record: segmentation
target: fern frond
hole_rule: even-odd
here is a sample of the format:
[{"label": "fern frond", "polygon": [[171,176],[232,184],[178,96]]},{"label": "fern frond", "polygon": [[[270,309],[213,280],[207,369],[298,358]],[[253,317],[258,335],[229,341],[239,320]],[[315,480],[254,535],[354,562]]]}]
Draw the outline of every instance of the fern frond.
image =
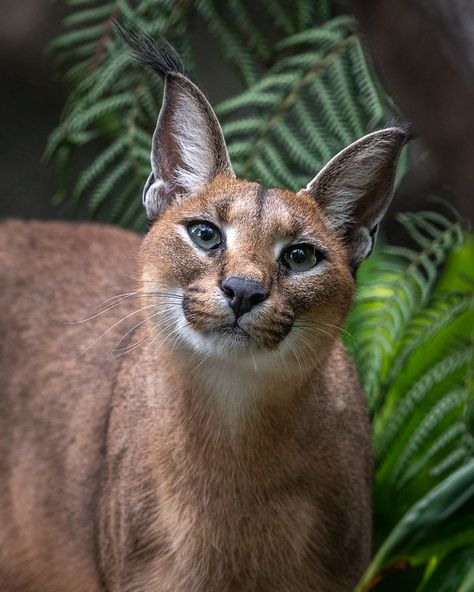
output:
[{"label": "fern frond", "polygon": [[[221,42],[220,44],[224,55],[228,62],[235,67],[240,74],[244,82],[248,86],[255,82],[257,78],[258,64],[255,54],[251,50],[220,13],[219,9],[223,6],[214,0],[196,0],[196,9],[201,16],[207,23],[211,31]],[[258,41],[254,45],[259,45]],[[254,26],[251,30],[255,31]]]},{"label": "fern frond", "polygon": [[70,6],[79,6],[92,4],[96,2],[96,0],[66,0],[67,4]]},{"label": "fern frond", "polygon": [[447,472],[448,473],[453,471],[461,465],[466,458],[466,452],[464,448],[459,447],[454,450],[441,462],[432,468],[431,468],[430,472],[432,476],[439,477],[445,476]]},{"label": "fern frond", "polygon": [[126,150],[127,144],[127,139],[124,137],[118,139],[114,142],[95,159],[92,164],[89,165],[82,174],[75,188],[73,195],[76,203],[77,201],[97,178]]},{"label": "fern frond", "polygon": [[[79,179],[74,190],[71,205],[77,207],[78,202],[87,197],[89,215],[102,216],[101,212],[114,211],[113,219],[125,219],[135,227],[137,221],[130,218],[129,211],[118,213],[114,201],[117,185],[124,177],[124,170],[128,176],[128,199],[135,199],[140,195],[144,180],[148,174],[150,141],[159,108],[161,93],[161,81],[151,75],[132,60],[113,28],[113,20],[117,19],[151,34],[168,34],[175,25],[176,36],[186,27],[186,14],[189,3],[185,0],[177,3],[166,0],[143,0],[137,8],[125,0],[111,2],[97,2],[95,8],[89,3],[77,3],[78,11],[69,16],[66,25],[76,30],[66,32],[50,46],[59,61],[71,63],[69,80],[75,87],[64,110],[61,124],[49,139],[46,154],[49,158],[64,152],[63,146],[81,146],[100,134],[107,137],[109,146],[89,165]],[[189,36],[185,35],[176,44],[181,52],[189,53]],[[137,218],[142,225],[144,217],[138,211]],[[123,207],[127,201],[126,196],[119,200]],[[143,133],[148,139],[144,148]],[[170,40],[175,41],[172,34]]]},{"label": "fern frond", "polygon": [[97,25],[92,25],[80,30],[67,32],[57,38],[51,43],[50,48],[53,51],[65,50],[71,46],[78,44],[83,44],[93,39],[97,39],[102,32],[103,28],[102,24]]},{"label": "fern frond", "polygon": [[407,469],[397,486],[398,489],[402,489],[409,481],[421,474],[422,475],[428,471],[429,467],[433,465],[433,460],[435,459],[448,448],[448,455],[451,448],[459,442],[465,432],[465,425],[460,421],[452,423],[442,434],[438,436],[436,440],[430,442],[428,447],[424,453],[414,462]]},{"label": "fern frond", "polygon": [[441,423],[451,414],[456,411],[454,417],[459,417],[461,411],[467,399],[467,395],[464,388],[458,388],[446,394],[435,404],[433,408],[426,413],[408,440],[392,471],[391,478],[392,484],[399,487],[406,482],[405,474],[407,470],[411,465],[414,457],[419,456],[425,444],[430,443],[436,439],[433,434]]},{"label": "fern frond", "polygon": [[[352,83],[354,54],[349,57],[349,48],[358,42],[354,21],[344,15],[308,31],[297,33],[281,42],[277,48],[290,54],[280,59],[263,78],[238,97],[225,101],[216,110],[221,117],[230,152],[234,157],[234,167],[238,175],[261,181],[270,186],[286,186],[295,190],[299,188],[295,179],[311,179],[331,156],[362,134],[370,122],[374,123],[374,103],[377,103],[378,124],[382,124],[384,97],[379,91],[376,101],[372,95],[370,103],[356,94]],[[255,122],[249,134],[249,117]],[[369,68],[366,64],[358,68],[368,72]],[[238,151],[233,150],[233,142],[238,142]],[[361,52],[358,59],[366,61]],[[295,132],[304,128],[304,134]]]},{"label": "fern frond", "polygon": [[[69,30],[53,43],[52,48],[60,61],[70,64],[70,82],[76,87],[66,107],[60,129],[51,136],[47,155],[54,155],[59,147],[67,143],[79,146],[92,127],[98,128],[112,143],[137,124],[151,135],[159,108],[160,83],[132,63],[113,30],[113,19],[123,20],[129,27],[143,29],[145,33],[166,35],[180,52],[188,53],[181,40],[186,39],[187,15],[198,14],[214,33],[224,57],[238,69],[248,90],[218,107],[237,175],[262,181],[266,186],[283,185],[295,190],[312,178],[331,156],[372,126],[384,124],[388,102],[376,83],[363,51],[353,49],[359,44],[354,19],[342,15],[315,27],[316,22],[327,17],[330,11],[330,1],[292,0],[288,2],[264,0],[258,11],[246,0],[231,0],[225,10],[214,0],[142,0],[138,6],[127,0],[101,2],[76,3],[77,11],[68,17],[65,25]],[[128,150],[116,155],[117,163],[128,156],[140,163],[144,156],[130,141]],[[356,71],[363,74],[362,93],[353,81]],[[269,15],[276,21],[272,35],[265,26]],[[272,36],[290,35],[275,43]],[[137,177],[136,191],[144,180]],[[81,187],[90,183],[78,180]],[[84,193],[75,191],[81,200]]]},{"label": "fern frond", "polygon": [[383,406],[388,388],[387,379],[402,347],[408,323],[426,304],[436,279],[439,268],[450,251],[458,247],[463,242],[463,234],[458,222],[453,222],[442,216],[428,212],[402,215],[400,219],[415,241],[423,248],[419,251],[389,247],[382,250],[380,262],[369,281],[364,284],[362,279],[356,296],[354,308],[347,322],[348,330],[354,335],[359,347],[352,350],[365,390],[371,408],[374,414]]},{"label": "fern frond", "polygon": [[96,188],[88,204],[90,217],[96,217],[97,212],[111,192],[117,187],[118,183],[130,173],[130,164],[126,161],[124,161],[110,171],[105,178]]},{"label": "fern frond", "polygon": [[427,306],[421,311],[419,315],[414,317],[400,347],[387,379],[387,383],[391,383],[396,377],[413,352],[429,341],[455,321],[465,312],[474,310],[474,294],[467,292],[453,292],[442,295],[435,296],[432,302],[427,304]]},{"label": "fern frond", "polygon": [[400,399],[395,402],[393,411],[389,414],[390,420],[380,415],[376,420],[374,446],[376,457],[380,459],[385,457],[388,450],[417,407],[421,404],[432,388],[462,368],[467,368],[470,358],[471,352],[469,347],[463,347],[446,356],[420,376],[407,393]]},{"label": "fern frond", "polygon": [[108,17],[113,9],[113,2],[107,2],[106,4],[97,6],[83,10],[83,11],[74,13],[65,17],[63,23],[66,28],[71,28],[92,21],[100,20]]}]

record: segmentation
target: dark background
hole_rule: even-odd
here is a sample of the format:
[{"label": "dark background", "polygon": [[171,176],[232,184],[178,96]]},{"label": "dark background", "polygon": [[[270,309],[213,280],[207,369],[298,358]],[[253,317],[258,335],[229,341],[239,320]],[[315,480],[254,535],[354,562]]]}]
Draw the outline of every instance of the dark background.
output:
[{"label": "dark background", "polygon": [[[0,0],[0,151],[0,217],[51,218],[68,218],[67,205],[55,206],[52,201],[56,188],[55,172],[52,164],[44,161],[43,155],[48,135],[58,123],[62,107],[66,98],[66,88],[62,85],[51,55],[47,51],[48,43],[61,32],[61,20],[69,11],[62,1],[47,0]],[[205,28],[197,21],[194,33],[196,51],[195,59],[199,80],[211,102],[215,103],[240,90],[239,82],[227,66],[221,61]],[[81,150],[84,163],[89,159],[85,150]],[[80,169],[81,161],[75,164]]]},{"label": "dark background", "polygon": [[65,10],[61,3],[48,0],[0,0],[0,127],[0,217],[15,216],[42,218],[61,217],[65,214],[50,204],[55,190],[54,170],[51,166],[41,161],[47,136],[57,123],[65,95],[64,91],[54,77],[52,60],[46,57],[44,49],[48,42],[60,29],[60,22]]},{"label": "dark background", "polygon": [[[427,3],[420,0],[353,0],[341,9],[353,9],[361,24],[378,71],[387,89],[401,106],[405,117],[414,121],[423,139],[415,141],[412,150],[414,165],[399,189],[385,227],[391,239],[398,242],[402,239],[393,215],[396,211],[413,210],[434,207],[425,200],[431,194],[442,195],[456,207],[466,221],[474,219],[474,198],[470,192],[470,184],[474,176],[474,144],[463,146],[461,142],[469,142],[469,130],[474,127],[474,101],[470,104],[470,92],[474,98],[474,87],[467,89],[474,77],[474,23],[474,3],[469,0],[453,0],[449,3],[438,0]],[[68,217],[67,207],[52,205],[56,184],[53,166],[43,161],[43,154],[47,137],[57,124],[66,95],[66,89],[61,85],[51,57],[46,52],[47,44],[61,31],[61,20],[68,8],[59,0],[0,0],[0,192],[0,217],[55,218]],[[226,64],[222,62],[206,29],[197,22],[194,31],[197,80],[213,103],[239,91],[239,84]],[[455,75],[459,75],[467,93],[464,102],[459,103],[459,92],[451,75],[450,64],[442,61],[446,58],[455,64]],[[85,151],[81,151],[85,163],[89,159]],[[465,112],[471,104],[470,115]]]}]

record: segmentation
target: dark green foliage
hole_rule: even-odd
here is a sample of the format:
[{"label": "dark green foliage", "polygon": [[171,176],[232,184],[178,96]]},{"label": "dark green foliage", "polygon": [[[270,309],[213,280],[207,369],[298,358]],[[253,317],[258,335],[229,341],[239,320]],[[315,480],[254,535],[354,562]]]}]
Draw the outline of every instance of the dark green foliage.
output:
[{"label": "dark green foliage", "polygon": [[[164,36],[179,52],[187,69],[193,72],[192,45],[193,26],[200,19],[214,37],[220,54],[239,77],[243,91],[216,106],[237,175],[269,185],[296,189],[306,184],[334,154],[365,133],[383,126],[395,112],[389,98],[382,92],[361,45],[356,23],[350,16],[335,12],[331,0],[228,0],[64,0],[74,9],[65,22],[66,32],[51,44],[71,93],[59,125],[50,138],[46,153],[57,163],[61,185],[56,200],[66,199],[73,211],[85,206],[89,216],[137,229],[145,227],[140,195],[149,170],[150,143],[161,102],[162,85],[159,77],[133,61],[113,27],[114,19],[154,37]],[[375,557],[359,587],[360,591],[374,588],[382,592],[403,588],[420,592],[472,592],[474,588],[474,408],[474,244],[458,222],[432,212],[399,216],[416,247],[411,249],[383,245],[360,267],[355,305],[346,327],[347,344],[357,365],[365,390],[373,421],[375,461]],[[96,147],[96,156],[75,180],[70,178],[71,157],[86,144]],[[405,156],[398,176],[404,172]]]},{"label": "dark green foliage", "polygon": [[[400,215],[400,220],[419,247],[414,250],[383,246],[360,268],[359,286],[354,307],[346,327],[351,337],[347,341],[363,382],[372,415],[375,462],[375,540],[377,552],[359,590],[368,590],[381,574],[387,574],[376,590],[392,590],[391,581],[397,582],[397,570],[427,565],[418,592],[429,590],[472,590],[466,582],[473,582],[474,555],[468,556],[474,545],[474,432],[472,423],[474,352],[474,298],[473,281],[460,273],[474,271],[474,247],[471,237],[463,232],[459,223],[432,212]],[[437,565],[444,565],[447,555],[459,566],[469,563],[469,570],[455,578],[451,571],[444,573]],[[464,269],[458,265],[461,260],[465,262]]]},{"label": "dark green foliage", "polygon": [[145,179],[149,172],[149,156],[151,136],[161,104],[162,83],[158,77],[134,61],[125,48],[124,43],[114,28],[114,21],[118,19],[137,29],[143,29],[154,37],[165,36],[185,59],[190,56],[188,25],[189,2],[178,2],[163,0],[146,0],[133,4],[124,0],[109,2],[82,0],[69,0],[69,4],[77,6],[77,11],[65,20],[68,31],[50,45],[60,64],[68,68],[64,78],[72,88],[58,128],[50,136],[46,155],[55,159],[64,171],[74,150],[99,138],[105,138],[105,147],[75,181],[74,186],[67,182],[61,187],[57,199],[62,199],[68,192],[68,201],[72,208],[77,209],[80,201],[87,200],[88,215],[92,218],[104,217],[110,221],[137,229],[144,228],[144,217],[139,197]]},{"label": "dark green foliage", "polygon": [[286,187],[296,190],[301,187],[337,152],[367,131],[384,124],[384,109],[389,104],[372,76],[365,60],[355,28],[355,23],[351,17],[341,15],[321,26],[297,33],[276,44],[275,49],[281,52],[281,57],[261,78],[246,91],[218,106],[217,112],[224,124],[223,128],[229,145],[229,151],[238,176],[259,180],[265,185]]},{"label": "dark green foliage", "polygon": [[[226,4],[207,0],[185,1],[145,0],[135,3],[124,1],[108,2],[72,0],[77,9],[66,21],[67,32],[53,42],[51,48],[63,68],[71,91],[60,125],[50,137],[47,153],[61,168],[63,182],[57,200],[68,194],[68,202],[74,209],[85,200],[90,217],[101,218],[138,229],[143,227],[144,219],[138,198],[149,170],[149,148],[161,101],[161,80],[131,59],[113,24],[115,19],[155,37],[164,36],[180,53],[187,68],[192,66],[190,44],[192,23],[199,17],[205,20],[223,55],[240,76],[244,89],[242,93],[226,100],[216,108],[226,136],[232,161],[237,174],[270,186],[281,186],[294,189],[304,186],[334,154],[365,133],[385,125],[390,112],[390,103],[375,79],[362,48],[354,19],[346,15],[329,19],[329,3],[325,1],[296,0],[288,2],[269,0],[259,3],[257,12],[250,1],[234,0]],[[105,139],[104,148],[73,184],[67,181],[67,166],[74,151],[98,138]],[[275,24],[267,30],[263,26],[270,21]]]}]

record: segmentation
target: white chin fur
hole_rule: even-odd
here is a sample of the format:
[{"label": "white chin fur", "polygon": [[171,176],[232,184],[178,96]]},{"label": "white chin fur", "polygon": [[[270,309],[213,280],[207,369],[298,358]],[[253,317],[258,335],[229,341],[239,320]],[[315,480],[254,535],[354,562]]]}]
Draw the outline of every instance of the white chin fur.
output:
[{"label": "white chin fur", "polygon": [[196,354],[208,357],[226,358],[231,356],[242,355],[251,355],[251,350],[255,349],[256,345],[252,342],[250,338],[243,335],[234,334],[205,333],[194,330],[189,324],[183,314],[178,322],[180,329],[180,334],[186,346],[190,347]]},{"label": "white chin fur", "polygon": [[260,369],[270,368],[274,371],[279,368],[279,364],[289,356],[293,350],[301,345],[294,340],[298,338],[299,330],[293,327],[290,332],[274,351],[268,351],[261,348],[248,336],[237,334],[228,334],[215,332],[207,333],[193,329],[187,320],[181,308],[176,311],[174,328],[172,332],[175,336],[169,342],[164,334],[163,341],[168,343],[174,349],[184,349],[199,358],[204,358],[208,360],[231,360],[244,366],[255,368],[256,363]]}]

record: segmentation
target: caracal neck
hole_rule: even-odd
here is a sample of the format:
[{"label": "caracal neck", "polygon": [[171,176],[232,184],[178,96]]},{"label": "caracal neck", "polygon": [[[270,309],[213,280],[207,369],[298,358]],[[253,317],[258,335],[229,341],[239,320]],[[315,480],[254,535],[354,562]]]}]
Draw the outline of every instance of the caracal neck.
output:
[{"label": "caracal neck", "polygon": [[222,357],[199,357],[186,350],[177,350],[162,344],[152,352],[155,371],[150,373],[149,384],[158,401],[169,398],[168,404],[179,413],[215,423],[229,435],[236,435],[261,429],[268,424],[270,418],[273,425],[286,422],[291,409],[316,397],[320,378],[320,368],[310,366],[289,356],[263,352],[259,355],[241,355]]}]

